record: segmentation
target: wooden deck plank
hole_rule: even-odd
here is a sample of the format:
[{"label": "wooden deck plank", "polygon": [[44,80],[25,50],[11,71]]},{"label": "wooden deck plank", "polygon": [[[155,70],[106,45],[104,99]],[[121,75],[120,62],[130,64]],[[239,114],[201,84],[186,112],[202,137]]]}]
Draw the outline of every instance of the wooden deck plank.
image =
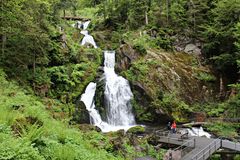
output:
[{"label": "wooden deck plank", "polygon": [[181,134],[174,134],[163,132],[162,134],[160,133],[157,134],[158,138],[158,142],[172,144],[181,146],[182,145],[184,146],[185,143],[190,140],[195,139],[195,147],[181,158],[183,160],[206,160],[214,153],[220,148],[225,148],[237,151],[240,151],[240,143],[237,143],[226,140],[216,139],[209,138],[203,137],[197,137],[191,136],[187,139],[182,139]]}]

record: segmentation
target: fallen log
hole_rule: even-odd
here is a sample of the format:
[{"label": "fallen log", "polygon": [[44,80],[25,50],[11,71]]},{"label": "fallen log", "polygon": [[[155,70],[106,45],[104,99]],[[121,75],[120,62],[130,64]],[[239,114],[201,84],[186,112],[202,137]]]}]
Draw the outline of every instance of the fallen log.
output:
[{"label": "fallen log", "polygon": [[74,20],[87,21],[92,19],[80,17],[68,16],[64,16],[60,18],[62,18],[63,19],[70,20]]},{"label": "fallen log", "polygon": [[190,122],[192,123],[188,123],[182,124],[182,126],[187,127],[196,127],[208,124],[208,122]]}]

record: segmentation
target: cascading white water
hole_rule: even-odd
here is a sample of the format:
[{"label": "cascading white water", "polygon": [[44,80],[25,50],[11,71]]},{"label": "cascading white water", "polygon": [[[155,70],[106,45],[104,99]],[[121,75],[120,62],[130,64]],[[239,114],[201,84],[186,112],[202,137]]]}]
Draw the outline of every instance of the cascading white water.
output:
[{"label": "cascading white water", "polygon": [[91,21],[87,21],[82,24],[83,28],[83,29],[80,33],[84,35],[84,39],[83,37],[81,44],[82,45],[90,44],[93,45],[94,48],[97,48],[97,46],[93,37],[94,36],[89,35],[87,30],[86,30],[90,22]]},{"label": "cascading white water", "polygon": [[202,127],[199,128],[195,127],[190,128],[192,129],[187,129],[189,134],[192,136],[199,136],[200,137],[204,136],[208,138],[212,137],[211,136],[208,132],[204,131]]},{"label": "cascading white water", "polygon": [[97,125],[101,123],[102,121],[100,116],[98,112],[95,108],[94,99],[96,88],[96,83],[90,82],[87,87],[84,94],[81,95],[81,99],[79,100],[83,101],[85,105],[87,110],[88,110],[90,116],[90,120],[91,124],[95,124]]},{"label": "cascading white water", "polygon": [[134,117],[132,113],[132,108],[130,102],[133,96],[128,81],[122,77],[117,75],[114,70],[115,62],[115,52],[113,51],[105,51],[104,54],[105,61],[104,62],[104,72],[106,80],[104,96],[105,100],[105,103],[107,111],[107,123],[112,125],[115,126],[125,126],[134,125],[135,121]]},{"label": "cascading white water", "polygon": [[81,99],[84,103],[86,107],[89,112],[91,123],[100,128],[104,132],[115,131],[121,129],[127,130],[135,125],[135,121],[134,116],[132,113],[132,108],[130,102],[133,96],[128,81],[122,77],[117,75],[114,70],[115,60],[115,52],[111,51],[105,51],[104,54],[105,59],[104,64],[104,73],[106,81],[104,96],[107,112],[107,122],[102,121],[101,117],[97,110],[95,109],[94,98],[95,93],[96,89],[96,83],[91,82],[87,87],[84,94],[82,94]]}]

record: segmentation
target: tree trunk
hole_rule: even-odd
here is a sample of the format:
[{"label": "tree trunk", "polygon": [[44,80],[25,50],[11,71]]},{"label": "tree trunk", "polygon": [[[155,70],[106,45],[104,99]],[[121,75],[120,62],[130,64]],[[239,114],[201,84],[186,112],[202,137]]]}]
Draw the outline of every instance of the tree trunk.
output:
[{"label": "tree trunk", "polygon": [[6,38],[7,40],[6,35],[3,35],[1,36],[2,40],[2,48],[1,46],[2,50],[2,53],[1,58],[3,58],[5,50]]},{"label": "tree trunk", "polygon": [[63,16],[65,19],[66,13],[65,8],[63,11]]},{"label": "tree trunk", "polygon": [[219,94],[220,98],[223,98],[224,96],[224,85],[223,80],[223,76],[221,73],[220,77],[219,86]]},{"label": "tree trunk", "polygon": [[192,7],[191,8],[193,15],[192,14],[193,18],[193,33],[195,33],[196,27],[196,20],[195,16],[196,18],[195,14],[196,10],[195,12],[195,5],[193,1],[191,0],[190,1]]},{"label": "tree trunk", "polygon": [[36,54],[34,50],[34,54],[33,67],[33,84],[34,94],[36,91],[36,86],[35,82],[36,68]]},{"label": "tree trunk", "polygon": [[148,14],[146,10],[145,13],[145,24],[148,25],[149,24],[148,19]]},{"label": "tree trunk", "polygon": [[171,7],[171,0],[166,0],[166,4],[167,16],[167,26],[169,23],[170,16],[169,11]]},{"label": "tree trunk", "polygon": [[169,4],[168,6],[169,0],[166,0],[166,6],[167,18],[167,26],[169,22],[169,7],[168,9]]}]

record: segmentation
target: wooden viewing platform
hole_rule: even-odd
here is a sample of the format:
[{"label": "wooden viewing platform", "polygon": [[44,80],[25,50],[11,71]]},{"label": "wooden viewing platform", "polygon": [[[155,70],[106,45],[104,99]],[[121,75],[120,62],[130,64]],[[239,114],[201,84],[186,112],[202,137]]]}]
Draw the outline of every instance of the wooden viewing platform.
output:
[{"label": "wooden viewing platform", "polygon": [[226,140],[209,138],[201,137],[190,136],[186,137],[183,138],[181,134],[172,134],[169,132],[156,132],[156,136],[159,137],[158,142],[162,143],[178,145],[181,146],[172,151],[174,151],[179,150],[181,155],[181,160],[207,160],[210,156],[216,152],[221,148],[236,151],[235,153],[240,153],[240,143],[238,143]]}]

